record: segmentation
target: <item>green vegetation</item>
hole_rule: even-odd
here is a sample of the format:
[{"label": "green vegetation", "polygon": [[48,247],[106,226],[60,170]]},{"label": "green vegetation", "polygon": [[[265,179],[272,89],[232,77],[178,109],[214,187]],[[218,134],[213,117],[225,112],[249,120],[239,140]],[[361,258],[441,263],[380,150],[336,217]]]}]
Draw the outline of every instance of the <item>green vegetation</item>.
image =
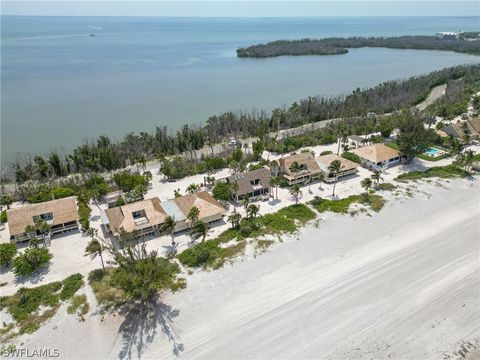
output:
[{"label": "green vegetation", "polygon": [[88,277],[89,284],[93,291],[99,304],[106,309],[119,306],[126,302],[126,298],[124,292],[120,289],[114,286],[112,282],[112,276],[115,270],[111,267],[107,267],[104,271],[101,269],[97,269],[91,272]]},{"label": "green vegetation", "polygon": [[61,291],[59,295],[61,301],[62,300],[66,300],[71,298],[84,284],[82,275],[78,273],[71,275],[63,281],[63,286]]},{"label": "green vegetation", "polygon": [[333,152],[329,150],[325,150],[327,151],[322,151],[319,155],[321,156],[333,154]]},{"label": "green vegetation", "polygon": [[91,211],[92,211],[89,205],[89,198],[87,195],[83,194],[77,197],[78,210],[79,218],[79,222],[83,231],[87,231],[90,227],[89,219],[90,217]]},{"label": "green vegetation", "polygon": [[392,191],[396,189],[398,187],[390,183],[382,183],[377,185],[376,185],[375,189],[377,190],[384,191]]},{"label": "green vegetation", "polygon": [[133,191],[140,186],[146,187],[149,182],[147,177],[143,175],[135,173],[133,174],[126,171],[122,171],[113,175],[113,179],[115,183],[119,188],[125,192]]},{"label": "green vegetation", "polygon": [[434,142],[436,135],[434,131],[430,129],[425,129],[424,124],[422,120],[412,115],[411,111],[405,111],[399,115],[396,122],[400,132],[397,138],[396,143],[401,154],[407,161],[411,161],[416,156],[425,152]]},{"label": "green vegetation", "polygon": [[245,248],[246,243],[243,241],[228,247],[220,247],[221,241],[216,239],[203,242],[183,251],[178,256],[179,261],[184,265],[192,267],[211,267],[215,269],[221,267],[227,259],[230,259],[242,253]]},{"label": "green vegetation", "polygon": [[67,310],[68,314],[73,314],[77,313],[80,317],[82,317],[87,314],[90,308],[85,294],[80,294],[82,295],[76,295],[71,299],[71,303],[68,307]]},{"label": "green vegetation", "polygon": [[352,195],[346,198],[335,200],[324,199],[317,196],[311,201],[308,203],[311,205],[320,213],[328,211],[338,213],[347,214],[349,209],[350,205],[354,203],[358,203],[370,206],[371,210],[378,211],[382,209],[386,201],[380,195],[372,194],[362,194],[360,195]]},{"label": "green vegetation", "polygon": [[344,158],[352,161],[359,164],[361,163],[361,160],[359,156],[353,153],[349,152],[343,152],[341,156]]},{"label": "green vegetation", "polygon": [[374,37],[326,38],[317,40],[313,39],[289,40],[281,40],[237,49],[237,57],[261,58],[288,55],[332,55],[348,53],[348,48],[376,47],[402,49],[416,49],[441,50],[480,55],[480,44],[476,41],[469,41],[461,39],[457,40],[447,40],[433,36],[403,36],[399,37]]},{"label": "green vegetation", "polygon": [[[20,288],[15,295],[0,298],[0,310],[6,309],[11,315],[15,322],[13,325],[9,324],[8,329],[10,330],[4,332],[0,336],[3,341],[25,333],[32,333],[39,329],[42,324],[55,315],[62,301],[70,300],[75,294],[70,285],[72,276],[79,277],[79,273],[71,276],[62,282],[54,282],[44,285],[32,288]],[[64,290],[67,286],[68,290]]]},{"label": "green vegetation", "polygon": [[4,210],[0,212],[0,223],[3,224],[7,223],[8,220],[7,216],[7,212],[8,211]]},{"label": "green vegetation", "polygon": [[13,271],[16,276],[28,276],[47,267],[53,255],[45,248],[30,247],[20,254],[15,257],[12,262],[13,267]]},{"label": "green vegetation", "polygon": [[130,239],[133,233],[121,240],[121,247],[118,248],[112,245],[106,245],[105,249],[114,259],[118,266],[115,268],[109,268],[93,271],[89,276],[89,282],[99,302],[107,308],[115,307],[120,304],[118,297],[123,300],[128,301],[138,301],[142,303],[146,303],[156,299],[160,290],[167,289],[174,291],[186,287],[184,279],[177,277],[180,272],[178,264],[159,256],[157,251],[146,251],[146,242],[136,243]]},{"label": "green vegetation", "polygon": [[11,263],[14,257],[17,253],[17,249],[16,244],[12,243],[3,243],[1,244],[0,245],[0,268],[4,268],[8,267]]},{"label": "green vegetation", "polygon": [[217,182],[214,186],[212,192],[214,198],[218,200],[225,201],[225,202],[231,200],[233,195],[233,191],[232,188],[229,183],[223,182]]},{"label": "green vegetation", "polygon": [[470,172],[467,171],[456,165],[451,165],[429,168],[424,171],[414,171],[401,174],[394,179],[397,181],[401,181],[418,180],[426,178],[438,177],[441,178],[463,178],[471,176]]},{"label": "green vegetation", "polygon": [[[221,142],[233,135],[239,138],[253,136],[258,136],[262,141],[255,144],[253,160],[262,149],[272,149],[277,152],[323,143],[332,143],[336,141],[336,131],[339,126],[348,126],[348,134],[365,134],[377,125],[372,123],[372,118],[364,116],[369,112],[380,114],[391,112],[410,106],[418,100],[419,95],[427,93],[435,86],[457,80],[463,85],[458,88],[461,94],[467,93],[478,81],[480,64],[449,68],[401,81],[388,81],[369,89],[357,89],[346,96],[332,97],[310,97],[294,103],[290,107],[273,109],[270,116],[263,113],[227,113],[211,116],[203,127],[196,128],[185,125],[172,135],[166,127],[158,127],[152,133],[130,134],[118,142],[112,142],[107,136],[101,136],[95,141],[78,147],[66,156],[60,155],[54,151],[46,157],[38,155],[33,160],[27,159],[20,160],[13,165],[16,183],[26,185],[28,180],[47,180],[74,173],[80,174],[110,171],[122,168],[131,163],[144,163],[146,159],[161,159],[167,177],[177,179],[194,173],[209,172],[217,168],[224,167],[234,159],[230,154],[230,150],[214,158],[195,159],[192,151]],[[324,129],[305,135],[278,141],[268,138],[267,133],[333,118],[345,118],[338,124],[330,124]],[[379,121],[382,126],[375,129],[387,133],[390,126],[387,121]],[[189,154],[194,160],[187,160],[179,155],[183,153]],[[73,180],[65,180],[63,186],[70,187]],[[22,197],[26,186],[22,186],[17,196]]]},{"label": "green vegetation", "polygon": [[31,203],[39,203],[49,201],[54,199],[58,199],[67,197],[75,195],[75,190],[67,187],[56,187],[49,189],[45,186],[41,186],[37,192],[27,197],[27,200]]},{"label": "green vegetation", "polygon": [[[227,260],[239,255],[245,248],[246,244],[245,239],[250,238],[256,238],[265,235],[270,234],[291,233],[297,230],[299,225],[303,224],[315,218],[315,213],[307,206],[303,204],[296,204],[281,209],[275,213],[262,216],[253,216],[242,219],[237,227],[235,222],[232,223],[233,228],[227,230],[214,239],[203,242],[183,251],[178,256],[179,261],[184,265],[192,267],[206,267],[217,268],[222,266]],[[235,239],[239,242],[230,246],[221,245]]]},{"label": "green vegetation", "polygon": [[447,158],[451,156],[449,153],[445,153],[445,154],[436,157],[432,157],[425,154],[419,154],[415,157],[422,159],[422,160],[431,161],[438,161]]}]

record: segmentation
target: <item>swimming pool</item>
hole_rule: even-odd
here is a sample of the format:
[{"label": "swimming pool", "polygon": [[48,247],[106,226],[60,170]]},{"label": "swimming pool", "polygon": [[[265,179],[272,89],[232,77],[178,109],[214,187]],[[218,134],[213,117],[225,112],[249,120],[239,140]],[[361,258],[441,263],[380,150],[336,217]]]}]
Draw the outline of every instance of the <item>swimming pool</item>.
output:
[{"label": "swimming pool", "polygon": [[442,150],[433,147],[429,147],[425,152],[426,155],[432,157],[436,157],[444,154],[445,152]]}]

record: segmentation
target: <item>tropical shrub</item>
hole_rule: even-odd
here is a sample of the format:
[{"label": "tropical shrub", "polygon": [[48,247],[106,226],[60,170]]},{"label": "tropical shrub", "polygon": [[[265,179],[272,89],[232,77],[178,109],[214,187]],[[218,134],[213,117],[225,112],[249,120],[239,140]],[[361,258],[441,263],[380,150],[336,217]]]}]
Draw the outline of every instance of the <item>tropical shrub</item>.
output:
[{"label": "tropical shrub", "polygon": [[53,256],[46,248],[29,248],[23,253],[16,256],[13,260],[13,271],[16,276],[26,276],[30,275],[39,270],[46,268],[50,261]]},{"label": "tropical shrub", "polygon": [[6,267],[10,265],[13,259],[17,252],[17,248],[16,244],[12,243],[4,243],[0,244],[0,267]]}]

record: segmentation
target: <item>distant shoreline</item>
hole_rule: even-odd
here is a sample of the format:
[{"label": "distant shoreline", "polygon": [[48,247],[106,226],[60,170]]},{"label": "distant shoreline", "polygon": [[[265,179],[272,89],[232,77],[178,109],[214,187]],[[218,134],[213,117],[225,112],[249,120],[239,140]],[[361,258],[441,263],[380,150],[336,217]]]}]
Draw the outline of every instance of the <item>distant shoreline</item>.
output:
[{"label": "distant shoreline", "polygon": [[435,36],[422,36],[418,35],[414,36],[386,37],[359,37],[339,38],[335,37],[319,39],[280,40],[263,44],[254,45],[237,49],[237,56],[241,58],[262,58],[283,56],[287,55],[291,56],[308,55],[332,55],[345,54],[349,52],[348,48],[356,48],[371,47],[397,49],[453,51],[454,52],[475,55],[480,55],[480,32],[465,32],[456,34],[459,37],[454,39]]}]

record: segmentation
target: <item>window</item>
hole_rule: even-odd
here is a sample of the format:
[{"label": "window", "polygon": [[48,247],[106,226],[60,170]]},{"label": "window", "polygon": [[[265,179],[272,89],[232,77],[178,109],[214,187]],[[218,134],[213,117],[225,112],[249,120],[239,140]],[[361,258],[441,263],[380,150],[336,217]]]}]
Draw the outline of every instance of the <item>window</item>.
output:
[{"label": "window", "polygon": [[250,181],[251,185],[256,186],[254,185],[259,185],[260,183],[260,179],[254,179],[256,180],[252,180]]},{"label": "window", "polygon": [[33,220],[34,222],[41,221],[48,221],[53,220],[53,213],[51,212],[42,214],[34,216],[33,215]]},{"label": "window", "polygon": [[135,219],[142,218],[140,217],[145,217],[145,211],[143,210],[138,210],[140,211],[136,211],[132,212],[132,217]]}]

